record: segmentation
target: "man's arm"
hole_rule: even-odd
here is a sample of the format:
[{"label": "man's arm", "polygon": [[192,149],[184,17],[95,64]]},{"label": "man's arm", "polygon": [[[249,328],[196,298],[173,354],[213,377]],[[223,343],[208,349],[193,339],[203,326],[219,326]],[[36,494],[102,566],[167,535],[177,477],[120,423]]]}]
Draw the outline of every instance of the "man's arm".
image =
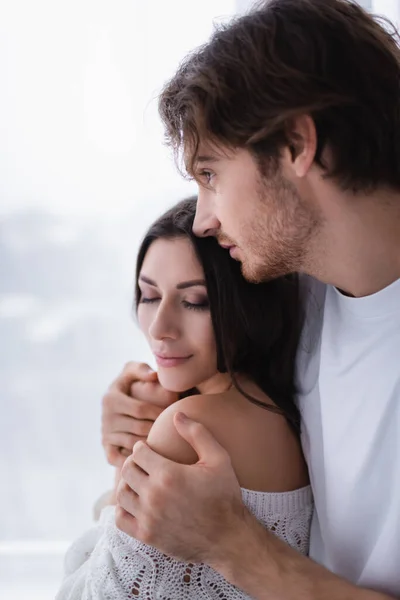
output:
[{"label": "man's arm", "polygon": [[204,426],[179,413],[173,418],[177,431],[193,448],[200,460],[192,465],[179,464],[157,453],[145,442],[137,442],[131,457],[127,459],[122,469],[122,477],[117,494],[116,523],[121,530],[145,543],[155,546],[164,553],[184,561],[206,563],[218,571],[229,581],[257,600],[393,600],[384,594],[356,587],[296,552],[268,531],[250,514],[242,503],[240,488],[228,454]]},{"label": "man's arm", "polygon": [[245,518],[240,533],[226,547],[225,557],[211,565],[232,583],[257,600],[393,600],[393,597],[374,591],[357,587],[327,570],[310,559],[298,553],[258,523],[249,513]]}]

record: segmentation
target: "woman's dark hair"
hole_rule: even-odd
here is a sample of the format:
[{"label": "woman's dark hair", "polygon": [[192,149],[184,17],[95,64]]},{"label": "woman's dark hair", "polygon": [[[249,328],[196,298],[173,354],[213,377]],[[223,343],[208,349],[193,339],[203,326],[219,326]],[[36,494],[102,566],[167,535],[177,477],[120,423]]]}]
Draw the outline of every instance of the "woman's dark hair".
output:
[{"label": "woman's dark hair", "polygon": [[[232,259],[227,251],[221,248],[214,238],[197,238],[192,231],[197,198],[191,197],[180,202],[159,218],[150,228],[144,238],[138,253],[136,268],[135,303],[137,309],[141,296],[138,280],[145,256],[151,244],[159,238],[169,239],[184,237],[190,240],[204,271],[212,321],[217,349],[217,366],[219,371],[229,373],[236,388],[249,400],[265,408],[284,414],[297,431],[299,430],[299,414],[295,401],[294,366],[301,325],[301,311],[297,275],[286,276],[266,283],[254,284],[246,282],[241,273],[240,264]],[[247,374],[277,405],[265,404],[245,392],[239,385],[235,377],[237,373]]]},{"label": "woman's dark hair", "polygon": [[[192,176],[200,142],[210,142],[223,148],[246,148],[258,158],[268,173],[268,165],[274,172],[282,147],[297,147],[293,123],[295,117],[306,114],[313,118],[317,135],[316,163],[344,189],[370,191],[379,186],[400,190],[400,51],[397,32],[393,26],[386,27],[352,0],[263,0],[252,11],[217,29],[209,42],[188,56],[161,94],[159,106],[168,142],[178,156],[183,155],[188,173]],[[324,149],[329,148],[330,164],[324,159]]]}]

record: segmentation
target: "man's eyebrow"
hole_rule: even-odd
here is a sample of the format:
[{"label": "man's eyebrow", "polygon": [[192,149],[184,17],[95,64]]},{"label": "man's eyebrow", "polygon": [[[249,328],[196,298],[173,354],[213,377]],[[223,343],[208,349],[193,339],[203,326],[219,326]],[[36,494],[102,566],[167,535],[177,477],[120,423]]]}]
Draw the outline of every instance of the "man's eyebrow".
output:
[{"label": "man's eyebrow", "polygon": [[195,163],[210,162],[216,162],[220,160],[219,157],[214,156],[210,155],[201,155],[196,158]]},{"label": "man's eyebrow", "polygon": [[181,283],[176,286],[177,289],[185,289],[190,287],[199,286],[206,286],[206,284],[205,280],[199,279],[195,280],[192,280],[184,282]]}]

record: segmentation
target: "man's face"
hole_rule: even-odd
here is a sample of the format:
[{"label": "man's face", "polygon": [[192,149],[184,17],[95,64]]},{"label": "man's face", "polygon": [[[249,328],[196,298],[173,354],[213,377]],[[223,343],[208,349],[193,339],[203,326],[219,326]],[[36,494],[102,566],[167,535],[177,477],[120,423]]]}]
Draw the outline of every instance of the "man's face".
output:
[{"label": "man's face", "polygon": [[295,187],[279,170],[271,175],[263,174],[254,157],[246,150],[241,149],[227,154],[216,153],[213,149],[204,149],[200,152],[195,168],[195,176],[199,184],[199,192],[196,216],[193,229],[196,235],[203,236],[212,235],[216,237],[221,245],[227,247],[232,257],[241,262],[243,275],[248,281],[257,282],[268,280],[292,272],[301,270],[306,258],[310,240],[318,227],[318,218],[310,203],[303,201]]}]

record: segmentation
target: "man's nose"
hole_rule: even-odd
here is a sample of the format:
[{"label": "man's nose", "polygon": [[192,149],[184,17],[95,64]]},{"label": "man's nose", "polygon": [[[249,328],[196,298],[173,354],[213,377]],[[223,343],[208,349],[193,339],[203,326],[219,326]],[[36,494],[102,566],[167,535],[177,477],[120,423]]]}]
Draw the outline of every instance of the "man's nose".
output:
[{"label": "man's nose", "polygon": [[193,225],[193,232],[196,236],[200,237],[215,236],[220,228],[220,223],[213,210],[213,205],[211,201],[207,201],[202,198],[202,194],[200,192],[199,194],[196,207],[196,213]]}]

